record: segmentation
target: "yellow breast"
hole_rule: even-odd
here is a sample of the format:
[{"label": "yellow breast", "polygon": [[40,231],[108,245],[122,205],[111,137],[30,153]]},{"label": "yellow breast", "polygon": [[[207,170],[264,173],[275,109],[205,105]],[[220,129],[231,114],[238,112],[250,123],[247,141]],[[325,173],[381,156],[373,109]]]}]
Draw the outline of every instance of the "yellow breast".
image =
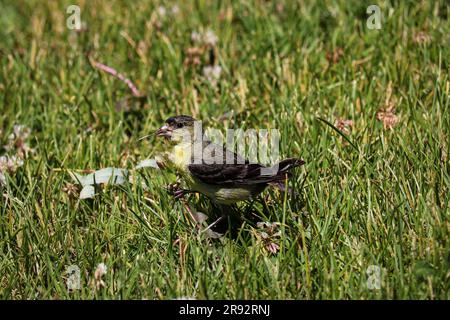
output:
[{"label": "yellow breast", "polygon": [[178,169],[185,170],[187,166],[191,163],[191,144],[187,143],[183,143],[175,146],[174,147],[169,155],[170,160]]}]

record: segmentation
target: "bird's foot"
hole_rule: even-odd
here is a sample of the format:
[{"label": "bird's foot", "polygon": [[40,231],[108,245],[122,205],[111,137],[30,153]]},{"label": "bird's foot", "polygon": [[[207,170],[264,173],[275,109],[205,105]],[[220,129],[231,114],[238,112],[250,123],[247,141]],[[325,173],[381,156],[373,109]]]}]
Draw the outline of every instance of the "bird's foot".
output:
[{"label": "bird's foot", "polygon": [[173,192],[174,199],[178,199],[182,198],[187,194],[191,192],[190,190],[183,189],[179,189]]},{"label": "bird's foot", "polygon": [[179,186],[179,184],[172,184],[167,188],[169,193],[174,196],[174,199],[178,199],[182,198],[187,194],[192,193],[196,193],[196,191],[192,190],[184,189]]}]

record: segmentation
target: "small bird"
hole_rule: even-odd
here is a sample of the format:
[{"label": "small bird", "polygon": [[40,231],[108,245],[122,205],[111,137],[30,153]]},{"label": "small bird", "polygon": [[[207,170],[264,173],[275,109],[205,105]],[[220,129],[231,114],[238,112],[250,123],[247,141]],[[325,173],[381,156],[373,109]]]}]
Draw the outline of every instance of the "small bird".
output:
[{"label": "small bird", "polygon": [[204,136],[196,137],[194,127],[196,120],[192,117],[184,115],[178,115],[167,119],[164,125],[156,131],[156,136],[165,137],[169,142],[171,149],[164,154],[163,158],[173,165],[180,176],[186,182],[190,189],[180,189],[174,195],[178,197],[190,192],[198,192],[204,194],[217,204],[230,205],[240,201],[253,199],[269,185],[273,185],[283,188],[289,170],[304,164],[303,160],[292,158],[283,160],[273,167],[266,167],[257,163],[251,163],[237,154],[226,149],[226,147],[215,144]]}]

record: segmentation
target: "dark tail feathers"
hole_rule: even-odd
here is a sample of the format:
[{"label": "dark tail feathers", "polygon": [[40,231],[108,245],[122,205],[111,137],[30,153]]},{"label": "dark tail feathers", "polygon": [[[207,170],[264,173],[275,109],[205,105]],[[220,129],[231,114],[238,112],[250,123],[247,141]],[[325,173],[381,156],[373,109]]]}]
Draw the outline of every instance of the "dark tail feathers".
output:
[{"label": "dark tail feathers", "polygon": [[[276,166],[272,167],[274,171],[274,172],[278,165],[278,169],[276,174],[272,182],[268,183],[271,185],[277,188],[282,191],[286,190],[285,182],[286,178],[290,176],[290,175],[289,171],[294,168],[301,166],[305,163],[303,160],[295,158],[289,158],[279,162]],[[292,190],[288,190],[289,193],[292,193]]]},{"label": "dark tail feathers", "polygon": [[301,166],[302,165],[305,163],[303,160],[295,158],[289,158],[284,160],[283,160],[278,163],[278,173],[276,174],[282,174],[288,172],[290,169]]},{"label": "dark tail feathers", "polygon": [[262,168],[261,171],[261,175],[263,176],[267,176],[273,178],[271,179],[272,181],[279,180],[285,180],[286,176],[290,170],[296,167],[298,167],[304,164],[304,161],[300,159],[293,158],[289,158],[279,162],[279,163],[271,167]]}]

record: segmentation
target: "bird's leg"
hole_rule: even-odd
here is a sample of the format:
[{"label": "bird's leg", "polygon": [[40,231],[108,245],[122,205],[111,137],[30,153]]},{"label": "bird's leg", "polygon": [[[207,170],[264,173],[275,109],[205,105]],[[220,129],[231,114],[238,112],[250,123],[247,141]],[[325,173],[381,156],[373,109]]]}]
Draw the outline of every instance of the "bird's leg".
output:
[{"label": "bird's leg", "polygon": [[191,193],[197,193],[197,191],[193,190],[183,189],[182,188],[175,190],[173,193],[175,199],[179,199],[183,197],[185,195]]},{"label": "bird's leg", "polygon": [[173,183],[168,186],[167,189],[170,194],[174,196],[175,199],[179,199],[183,197],[185,195],[189,193],[194,193],[198,192],[194,190],[190,190],[181,188],[179,183]]}]

